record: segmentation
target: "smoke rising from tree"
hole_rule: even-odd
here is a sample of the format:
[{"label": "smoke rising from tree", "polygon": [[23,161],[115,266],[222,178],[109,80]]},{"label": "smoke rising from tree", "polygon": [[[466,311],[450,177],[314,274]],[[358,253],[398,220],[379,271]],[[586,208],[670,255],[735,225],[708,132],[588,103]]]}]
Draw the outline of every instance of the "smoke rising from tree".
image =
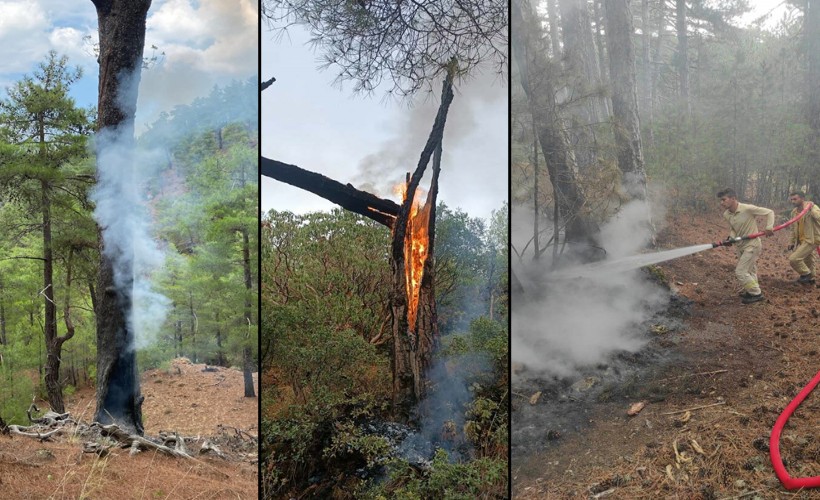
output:
[{"label": "smoke rising from tree", "polygon": [[[621,350],[632,352],[639,350],[646,342],[642,329],[637,326],[668,304],[668,292],[659,285],[646,279],[639,270],[620,273],[601,273],[590,278],[556,279],[551,273],[551,247],[540,261],[534,262],[526,255],[523,262],[513,259],[513,271],[521,281],[525,291],[513,297],[512,334],[512,361],[523,365],[530,371],[541,375],[565,377],[575,375],[580,368],[604,362],[613,353]],[[635,200],[625,206],[602,227],[600,240],[607,251],[607,259],[613,259],[637,254],[644,250],[652,235],[646,221],[647,208],[646,202]],[[530,207],[514,206],[513,211],[513,244],[520,251],[525,246],[533,227]],[[559,264],[563,268],[573,265],[572,256],[563,255]],[[550,221],[542,221],[542,227],[551,225]],[[656,220],[663,219],[655,212]]]},{"label": "smoke rising from tree", "polygon": [[[486,155],[488,151],[486,127],[497,127],[497,123],[487,124],[487,119],[507,119],[494,116],[493,111],[507,98],[506,82],[500,81],[499,76],[489,71],[456,86],[456,95],[449,113],[443,140],[442,176],[440,182],[441,198],[447,200],[448,205],[463,207],[475,215],[487,216],[491,208],[500,204],[501,199],[488,198],[484,193],[492,193],[494,188],[507,179],[497,174],[503,170],[494,163],[464,161],[464,152],[459,153],[462,162],[454,165],[452,150],[462,150],[469,145],[477,154]],[[351,183],[361,189],[383,197],[394,198],[392,186],[405,181],[405,173],[415,170],[421,152],[428,137],[438,108],[440,95],[428,95],[424,100],[409,107],[400,121],[388,124],[393,134],[376,151],[365,156],[359,162],[357,172],[352,178]],[[476,213],[469,208],[476,206],[476,200],[485,200],[492,204],[480,213]],[[490,167],[491,171],[481,171],[475,167],[484,165]],[[498,157],[500,162],[506,163],[506,153]]]},{"label": "smoke rising from tree", "polygon": [[132,131],[127,128],[103,129],[96,135],[94,142],[97,160],[98,183],[90,195],[95,204],[94,216],[100,226],[103,240],[103,251],[113,265],[115,284],[119,290],[131,290],[132,307],[128,315],[128,324],[134,334],[134,348],[141,349],[153,343],[167,315],[171,302],[153,289],[151,281],[152,273],[165,263],[165,256],[152,235],[152,226],[145,193],[146,183],[158,174],[162,161],[158,152],[136,150]]}]

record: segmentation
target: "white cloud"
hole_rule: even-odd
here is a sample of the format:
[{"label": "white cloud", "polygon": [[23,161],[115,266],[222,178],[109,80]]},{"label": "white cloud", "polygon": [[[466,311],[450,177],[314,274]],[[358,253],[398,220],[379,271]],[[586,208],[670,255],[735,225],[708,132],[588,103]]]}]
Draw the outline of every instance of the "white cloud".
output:
[{"label": "white cloud", "polygon": [[32,65],[32,61],[38,61],[48,50],[47,41],[37,36],[48,28],[49,20],[35,0],[23,0],[21,1],[0,1],[0,74],[26,72]]},{"label": "white cloud", "polygon": [[[96,65],[92,44],[96,43],[97,37],[96,30],[88,30],[82,31],[72,27],[60,27],[52,30],[48,37],[51,47],[60,54],[68,56],[70,65],[78,65],[82,66],[87,70],[93,69]],[[88,36],[92,37],[90,40],[86,39]]]},{"label": "white cloud", "polygon": [[188,104],[195,98],[207,94],[216,84],[224,84],[236,79],[245,79],[257,73],[258,63],[257,2],[250,0],[168,0],[164,2],[154,2],[147,21],[146,46],[146,56],[150,55],[150,46],[154,44],[163,55],[159,64],[143,72],[138,106],[137,131],[141,130],[144,125],[152,122],[161,111],[169,109],[177,104]]}]

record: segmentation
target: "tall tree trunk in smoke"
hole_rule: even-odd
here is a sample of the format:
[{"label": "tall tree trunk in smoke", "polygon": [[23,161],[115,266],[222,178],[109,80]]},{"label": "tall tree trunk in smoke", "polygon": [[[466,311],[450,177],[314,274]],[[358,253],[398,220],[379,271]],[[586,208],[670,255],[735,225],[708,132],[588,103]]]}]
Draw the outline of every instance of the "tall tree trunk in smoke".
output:
[{"label": "tall tree trunk in smoke", "polygon": [[[379,222],[392,230],[391,248],[389,254],[392,273],[390,298],[392,349],[391,363],[393,379],[393,414],[403,421],[412,418],[414,407],[425,394],[427,377],[438,335],[437,315],[434,288],[435,281],[433,252],[435,232],[435,211],[444,127],[453,95],[452,83],[456,69],[452,63],[443,85],[442,100],[432,129],[415,170],[407,182],[404,200],[401,205],[375,196],[296,166],[265,158],[260,158],[260,173],[264,175],[312,192],[339,205],[345,209]],[[433,175],[426,202],[422,207],[415,203],[417,187],[432,157]]]},{"label": "tall tree trunk in smoke", "polygon": [[[103,242],[99,275],[97,318],[97,383],[95,420],[104,423],[115,422],[127,430],[139,433],[143,432],[141,410],[142,398],[140,391],[133,331],[128,320],[132,308],[133,268],[117,269],[123,278],[116,283],[111,253],[106,251]],[[133,132],[139,79],[142,65],[147,13],[152,0],[92,0],[97,12],[99,35],[99,60],[98,136],[106,140],[114,136],[126,151],[134,146]],[[120,169],[129,169],[133,166],[125,160]],[[100,176],[99,149],[102,145],[98,143],[98,179]],[[133,264],[132,260],[126,256],[125,261]],[[121,249],[127,253],[134,249]]]},{"label": "tall tree trunk in smoke", "polygon": [[612,0],[607,4],[606,17],[606,30],[610,63],[610,74],[612,90],[613,129],[618,151],[618,165],[623,175],[623,183],[629,195],[641,199],[646,199],[646,176],[643,158],[638,110],[635,59],[632,43],[633,24],[628,0]]},{"label": "tall tree trunk in smoke", "polygon": [[536,125],[536,131],[553,188],[559,212],[565,223],[567,241],[585,244],[588,250],[598,247],[595,237],[598,232],[598,226],[585,215],[586,198],[576,176],[575,156],[563,127],[563,121],[555,101],[555,86],[552,80],[557,73],[546,56],[547,52],[539,24],[530,5],[519,0],[512,0],[512,34],[513,54],[519,70],[521,83],[528,100],[530,110]]},{"label": "tall tree trunk in smoke", "polygon": [[[806,83],[807,103],[806,110],[809,125],[811,130],[810,135],[808,160],[814,178],[820,177],[820,0],[807,0],[804,15],[804,23],[803,32],[807,62],[806,75]],[[820,195],[820,191],[815,186],[814,196]]]},{"label": "tall tree trunk in smoke", "polygon": [[571,103],[568,111],[574,122],[568,131],[571,142],[575,147],[576,159],[580,172],[595,166],[597,160],[596,139],[590,125],[598,123],[606,113],[601,93],[600,72],[593,39],[591,19],[586,0],[559,0],[562,22],[564,46],[563,57],[568,78],[568,94],[576,93],[582,96],[577,102]]},{"label": "tall tree trunk in smoke", "polygon": [[546,0],[549,27],[550,45],[552,52],[553,58],[561,58],[561,47],[558,32],[559,21],[558,16],[558,9],[557,0]]},{"label": "tall tree trunk in smoke", "polygon": [[642,64],[643,68],[642,79],[642,86],[643,86],[641,111],[647,133],[647,144],[651,148],[653,141],[654,105],[653,99],[654,91],[652,83],[652,63],[650,54],[651,36],[651,21],[649,13],[649,0],[641,0],[641,18]]},{"label": "tall tree trunk in smoke", "polygon": [[[609,0],[606,12],[606,30],[610,63],[610,78],[612,90],[612,108],[613,112],[612,123],[617,150],[618,166],[622,173],[622,185],[631,197],[643,200],[647,198],[646,185],[646,175],[643,157],[637,95],[636,66],[632,42],[633,24],[628,0]],[[655,245],[655,229],[652,222],[651,213],[647,207],[646,222],[651,232],[651,245]]]},{"label": "tall tree trunk in smoke", "polygon": [[679,94],[681,101],[681,108],[685,117],[689,117],[691,110],[690,99],[688,55],[687,14],[686,0],[675,0],[676,12],[675,23],[678,43],[677,48],[676,63],[679,81]]}]

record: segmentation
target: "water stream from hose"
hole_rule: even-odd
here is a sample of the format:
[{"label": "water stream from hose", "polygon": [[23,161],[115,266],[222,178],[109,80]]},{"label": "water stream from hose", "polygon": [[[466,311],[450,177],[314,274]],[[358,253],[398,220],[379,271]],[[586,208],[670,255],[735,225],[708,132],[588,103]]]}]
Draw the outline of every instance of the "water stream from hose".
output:
[{"label": "water stream from hose", "polygon": [[697,253],[714,247],[712,244],[702,244],[657,252],[635,255],[562,269],[549,275],[553,278],[564,279],[596,277],[605,274],[612,274],[619,273]]}]

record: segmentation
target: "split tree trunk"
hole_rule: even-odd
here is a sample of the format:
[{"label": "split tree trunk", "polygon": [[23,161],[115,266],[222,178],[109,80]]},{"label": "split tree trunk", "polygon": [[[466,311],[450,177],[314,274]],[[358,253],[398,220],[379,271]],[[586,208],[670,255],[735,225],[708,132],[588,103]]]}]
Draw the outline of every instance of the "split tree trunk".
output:
[{"label": "split tree trunk", "polygon": [[[450,70],[443,85],[442,100],[433,127],[417,166],[408,183],[405,200],[400,206],[393,202],[359,190],[349,184],[345,185],[321,175],[281,162],[265,158],[260,158],[260,174],[267,176],[309,191],[337,204],[350,211],[379,222],[392,230],[390,264],[393,272],[390,297],[392,336],[393,413],[396,418],[407,421],[413,417],[413,410],[426,391],[426,378],[438,336],[437,318],[434,288],[435,281],[434,266],[435,207],[438,188],[443,133],[448,111],[453,98],[452,84],[454,71]],[[423,266],[415,324],[411,329],[408,319],[408,301],[406,282],[405,238],[415,192],[432,156],[433,162],[433,176],[427,200],[428,208],[428,253]]]},{"label": "split tree trunk", "polygon": [[[101,423],[114,423],[132,433],[142,434],[141,398],[133,331],[129,328],[128,319],[132,306],[132,282],[116,287],[112,262],[105,252],[100,252],[99,291],[97,314],[97,383],[95,420]],[[133,133],[138,84],[142,65],[147,13],[151,0],[92,0],[97,10],[100,47],[99,70],[98,125],[100,131],[107,130],[133,142]],[[132,168],[127,164],[122,168]]]}]

